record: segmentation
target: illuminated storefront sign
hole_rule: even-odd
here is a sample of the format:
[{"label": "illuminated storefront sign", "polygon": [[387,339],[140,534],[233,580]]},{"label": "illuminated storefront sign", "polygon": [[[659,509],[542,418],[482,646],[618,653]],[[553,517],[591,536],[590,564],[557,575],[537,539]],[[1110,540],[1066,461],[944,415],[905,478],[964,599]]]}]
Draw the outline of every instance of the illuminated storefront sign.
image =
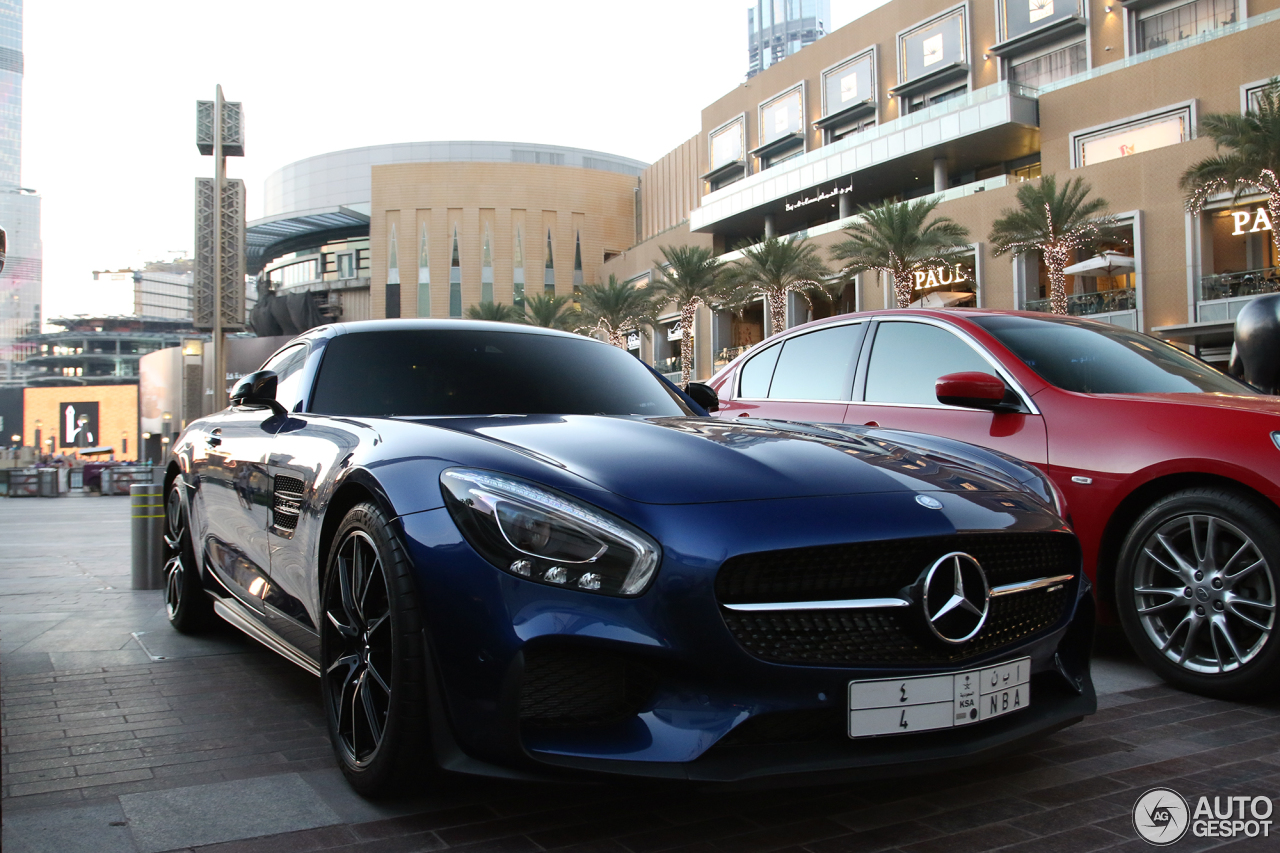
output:
[{"label": "illuminated storefront sign", "polygon": [[1180,110],[1153,120],[1135,123],[1076,137],[1076,166],[1091,165],[1180,143],[1187,140],[1189,124],[1189,110]]},{"label": "illuminated storefront sign", "polygon": [[820,193],[813,196],[803,198],[794,203],[787,202],[785,206],[787,211],[792,211],[811,204],[830,198],[834,198],[842,194],[852,192],[853,186],[847,187],[838,187],[826,192]]},{"label": "illuminated storefront sign", "polygon": [[967,269],[963,263],[958,263],[952,266],[944,266],[932,267],[914,272],[915,284],[915,289],[920,290],[948,285],[952,286],[969,282],[971,279]]},{"label": "illuminated storefront sign", "polygon": [[765,145],[793,133],[799,133],[802,129],[803,106],[801,89],[797,88],[764,104],[761,108],[760,135],[760,144]]},{"label": "illuminated storefront sign", "polygon": [[1273,230],[1273,226],[1266,207],[1259,207],[1254,211],[1235,211],[1231,212],[1234,224],[1233,236]]},{"label": "illuminated storefront sign", "polygon": [[960,8],[942,17],[926,23],[912,31],[899,36],[899,82],[904,83],[946,66],[966,61],[966,41],[964,9]]}]

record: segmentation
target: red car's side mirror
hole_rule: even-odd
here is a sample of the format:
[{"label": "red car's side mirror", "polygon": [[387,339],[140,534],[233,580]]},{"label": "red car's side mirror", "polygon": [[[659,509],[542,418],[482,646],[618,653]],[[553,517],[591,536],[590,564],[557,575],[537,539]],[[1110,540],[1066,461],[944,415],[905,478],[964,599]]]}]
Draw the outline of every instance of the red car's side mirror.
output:
[{"label": "red car's side mirror", "polygon": [[936,380],[935,391],[937,399],[945,405],[992,410],[1008,410],[1017,407],[1007,402],[1007,389],[1003,381],[996,376],[983,372],[973,371],[953,373],[941,376]]}]

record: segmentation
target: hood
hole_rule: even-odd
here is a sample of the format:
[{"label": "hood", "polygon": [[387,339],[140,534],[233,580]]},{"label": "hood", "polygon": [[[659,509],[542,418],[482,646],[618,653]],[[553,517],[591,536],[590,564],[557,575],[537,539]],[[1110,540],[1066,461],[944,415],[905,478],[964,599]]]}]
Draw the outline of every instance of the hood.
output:
[{"label": "hood", "polygon": [[421,420],[422,424],[463,433],[494,442],[560,467],[624,498],[641,503],[680,504],[895,492],[1007,492],[1020,487],[996,467],[980,468],[943,453],[931,453],[920,444],[924,437],[914,435],[910,444],[897,444],[886,431],[867,433],[749,419],[645,418],[594,416],[539,416]]}]

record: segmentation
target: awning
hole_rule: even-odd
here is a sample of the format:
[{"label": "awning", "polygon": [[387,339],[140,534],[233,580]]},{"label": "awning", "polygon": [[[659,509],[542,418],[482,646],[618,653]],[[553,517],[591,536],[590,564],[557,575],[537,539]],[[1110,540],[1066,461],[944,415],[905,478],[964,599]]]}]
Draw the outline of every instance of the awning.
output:
[{"label": "awning", "polygon": [[911,303],[910,307],[925,308],[943,308],[957,305],[973,298],[975,293],[969,292],[934,291],[926,294]]},{"label": "awning", "polygon": [[1066,267],[1063,272],[1070,275],[1097,277],[1131,273],[1135,268],[1135,259],[1115,252],[1104,252],[1099,255],[1076,264]]}]

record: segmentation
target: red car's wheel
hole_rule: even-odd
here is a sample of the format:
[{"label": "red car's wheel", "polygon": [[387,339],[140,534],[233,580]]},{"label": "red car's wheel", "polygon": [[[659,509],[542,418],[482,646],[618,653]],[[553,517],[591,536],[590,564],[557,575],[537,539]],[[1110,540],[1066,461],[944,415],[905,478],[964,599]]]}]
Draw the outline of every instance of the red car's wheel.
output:
[{"label": "red car's wheel", "polygon": [[1136,652],[1164,679],[1187,690],[1220,697],[1241,698],[1280,687],[1280,644],[1276,629],[1277,588],[1280,577],[1280,540],[1275,513],[1245,495],[1221,489],[1189,489],[1165,497],[1146,511],[1130,531],[1122,550],[1117,573],[1117,606],[1123,626]]}]

